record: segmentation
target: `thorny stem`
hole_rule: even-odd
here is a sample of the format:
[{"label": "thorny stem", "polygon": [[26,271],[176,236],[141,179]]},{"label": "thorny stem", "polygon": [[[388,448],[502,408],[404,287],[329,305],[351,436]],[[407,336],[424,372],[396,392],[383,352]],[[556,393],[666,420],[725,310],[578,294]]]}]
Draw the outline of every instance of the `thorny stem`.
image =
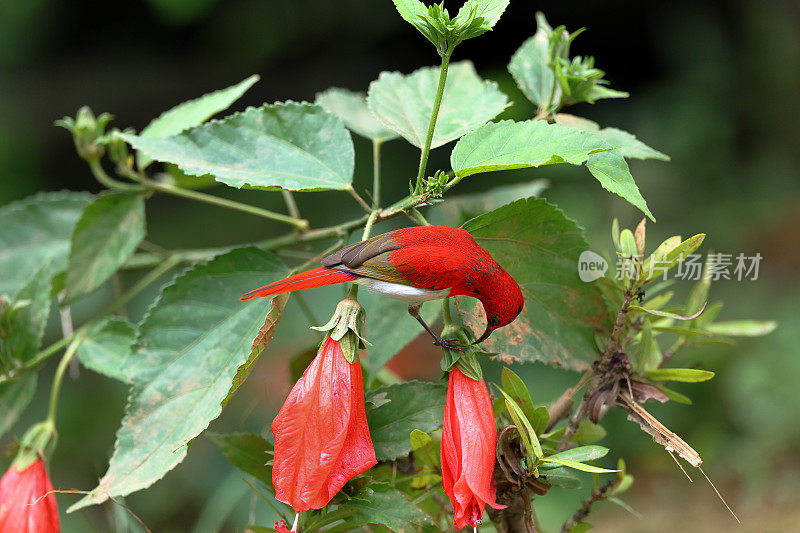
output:
[{"label": "thorny stem", "polygon": [[421,180],[425,175],[429,155],[431,147],[432,141],[445,86],[450,57],[453,49],[449,49],[442,54],[442,60],[437,90],[428,127],[426,139],[421,155],[417,181]]}]

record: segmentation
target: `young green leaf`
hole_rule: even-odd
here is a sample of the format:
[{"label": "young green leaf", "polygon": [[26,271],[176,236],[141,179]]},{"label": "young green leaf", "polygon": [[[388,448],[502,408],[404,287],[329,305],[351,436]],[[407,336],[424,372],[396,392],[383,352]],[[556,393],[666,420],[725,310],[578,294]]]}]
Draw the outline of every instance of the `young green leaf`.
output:
[{"label": "young green leaf", "polygon": [[[539,361],[579,371],[588,369],[597,354],[594,339],[594,331],[608,326],[609,321],[604,300],[595,284],[582,282],[578,276],[578,259],[582,251],[588,248],[581,228],[558,209],[543,200],[528,199],[517,201],[470,220],[462,226],[509,272],[520,285],[526,300],[525,307],[519,317],[508,327],[498,329],[482,345],[487,351],[502,353],[522,361]],[[483,311],[470,299],[458,299],[464,320],[476,330],[485,326]]]},{"label": "young green leaf", "polygon": [[426,432],[431,432],[441,427],[446,397],[446,388],[445,384],[414,381],[410,381],[387,386],[383,386],[368,392],[365,397],[368,402],[372,396],[385,394],[388,401],[370,410],[366,415],[377,459],[382,460],[389,460],[406,455],[411,451],[410,435],[414,429]]},{"label": "young green leaf", "polygon": [[122,133],[118,135],[134,147],[156,160],[172,163],[188,174],[197,176],[214,175],[218,181],[239,188],[306,190],[347,189],[351,184],[354,166],[354,152],[351,138],[341,119],[314,104],[289,102],[254,108],[194,127],[172,136],[163,138],[151,138]]},{"label": "young green leaf", "polygon": [[35,392],[37,381],[37,372],[29,371],[16,380],[6,383],[0,384],[0,438],[13,426],[30,403],[33,398]]},{"label": "young green leaf", "polygon": [[209,433],[205,434],[214,444],[218,446],[224,457],[237,468],[261,481],[268,487],[272,487],[272,465],[267,463],[272,459],[273,445],[260,435],[249,433],[234,433],[230,434]]},{"label": "young green leaf", "polygon": [[646,372],[647,377],[654,381],[670,381],[689,382],[693,383],[706,381],[712,379],[716,373],[698,369],[674,368],[665,368],[661,369],[651,370]]},{"label": "young green leaf", "polygon": [[40,348],[49,316],[51,304],[50,278],[52,271],[51,264],[46,264],[33,273],[28,281],[17,293],[16,298],[8,300],[0,294],[0,375],[10,368],[13,369],[33,358]]},{"label": "young green leaf", "polygon": [[581,462],[592,461],[603,457],[609,452],[608,448],[596,445],[589,445],[585,446],[581,446],[551,455],[547,456],[542,460],[546,461],[565,460],[576,462]]},{"label": "young green leaf", "polygon": [[557,104],[561,98],[561,87],[555,82],[553,70],[548,65],[548,42],[552,29],[541,13],[537,13],[537,30],[533,37],[527,39],[513,55],[508,66],[509,71],[520,89],[527,98],[541,109]]},{"label": "young green leaf", "polygon": [[[260,79],[258,75],[253,75],[235,85],[206,94],[196,99],[190,100],[177,105],[150,122],[139,135],[145,137],[160,138],[175,135],[188,128],[201,124],[216,114],[226,109],[237,100]],[[137,166],[142,170],[153,161],[140,152],[137,156]]]},{"label": "young green leaf", "polygon": [[430,435],[420,430],[414,429],[410,435],[410,441],[412,449],[418,458],[426,465],[437,470],[440,466],[439,454],[437,452],[437,447]]},{"label": "young green leaf", "polygon": [[316,103],[329,112],[339,116],[344,122],[348,129],[372,141],[383,142],[397,138],[398,134],[384,126],[368,108],[365,95],[345,89],[333,87],[316,95]]},{"label": "young green leaf", "polygon": [[4,294],[12,296],[28,282],[32,273],[36,272],[46,264],[51,263],[51,273],[60,271],[66,267],[72,231],[90,197],[88,193],[68,192],[41,193],[22,200],[5,205],[0,210],[0,250],[4,250],[0,257],[0,295]]},{"label": "young green leaf", "polygon": [[578,470],[593,473],[611,473],[616,472],[616,470],[606,469],[589,465],[579,462],[561,459],[553,459],[550,457],[545,457],[543,460],[545,464],[552,463],[560,464]]},{"label": "young green leaf", "polygon": [[[644,283],[649,282],[661,276],[666,272],[695,251],[703,242],[705,235],[701,233],[693,236],[678,244],[672,245],[675,241],[676,237],[672,237],[660,245],[653,254],[645,260],[642,270],[645,278]],[[679,236],[676,240],[680,240]]]},{"label": "young green leaf", "polygon": [[77,357],[84,366],[94,371],[124,382],[132,383],[134,378],[127,367],[133,356],[130,348],[134,341],[136,331],[134,326],[124,319],[120,318],[109,318],[91,327],[76,351]]},{"label": "young green leaf", "polygon": [[[364,359],[363,363],[369,375],[373,375],[377,372],[393,357],[422,333],[424,333],[417,322],[408,315],[407,305],[394,299],[381,297],[371,292],[365,292],[358,296],[369,318],[366,329],[367,339],[373,344],[367,347],[368,357]],[[430,324],[436,321],[441,312],[441,306],[437,302],[423,305],[421,315],[426,322]]]},{"label": "young green leaf", "polygon": [[451,154],[451,165],[457,176],[462,178],[474,174],[493,171],[532,167],[560,163],[579,165],[585,164],[589,170],[607,190],[621,196],[653,218],[632,177],[624,158],[608,143],[591,132],[583,131],[539,120],[516,122],[508,120],[488,124],[465,135],[456,145]]},{"label": "young green leaf", "polygon": [[633,311],[642,312],[652,315],[664,318],[669,318],[675,320],[687,321],[692,320],[701,315],[705,307],[701,308],[698,312],[690,316],[686,316],[671,312],[655,309],[651,309],[635,305],[629,306],[629,310]]},{"label": "young green leaf", "polygon": [[636,355],[634,362],[634,369],[637,374],[641,374],[651,370],[657,369],[663,360],[663,356],[658,343],[654,338],[650,320],[644,320],[642,324],[640,339],[635,353]]},{"label": "young green leaf", "polygon": [[660,390],[665,393],[670,400],[683,404],[688,405],[692,405],[692,400],[688,397],[678,392],[668,388],[661,385],[656,385]]},{"label": "young green leaf", "polygon": [[85,208],[75,227],[71,240],[71,246],[65,282],[66,302],[71,302],[94,291],[121,267],[134,252],[146,234],[145,222],[144,199],[141,194],[116,193],[101,195]]},{"label": "young green leaf", "polygon": [[465,28],[461,31],[457,31],[457,35],[460,40],[466,40],[480,35],[492,29],[499,19],[509,4],[509,0],[467,0],[460,9],[453,21],[453,25],[457,28]]},{"label": "young green leaf", "polygon": [[580,480],[576,474],[571,470],[565,467],[556,467],[539,473],[549,484],[571,490],[580,489],[582,485]]},{"label": "young green leaf", "polygon": [[395,6],[402,18],[412,25],[434,44],[437,44],[437,40],[430,30],[428,20],[428,10],[425,4],[418,0],[393,0]]},{"label": "young green leaf", "polygon": [[188,450],[188,443],[203,431],[220,413],[238,369],[248,358],[252,341],[263,322],[264,301],[238,302],[239,295],[269,279],[279,279],[286,274],[287,268],[272,254],[252,248],[241,248],[217,257],[207,264],[193,267],[164,287],[158,300],[152,305],[139,327],[139,333],[132,351],[136,356],[129,367],[136,377],[107,471],[96,488],[72,507],[71,511],[148,487],[183,460]]},{"label": "young green leaf", "polygon": [[739,337],[755,337],[769,334],[777,328],[777,322],[773,321],[741,320],[737,321],[715,322],[705,326],[708,331],[714,334],[719,335]]},{"label": "young green leaf", "polygon": [[530,422],[535,408],[529,392],[525,384],[519,376],[507,367],[502,369],[501,381],[503,389],[516,403],[522,410],[526,417]]},{"label": "young green leaf", "polygon": [[500,390],[505,400],[506,407],[516,426],[528,455],[529,465],[533,465],[536,458],[541,458],[543,454],[542,448],[537,436],[524,412],[511,396],[501,389]]},{"label": "young green leaf", "polygon": [[607,431],[600,425],[585,419],[580,422],[577,430],[571,440],[580,445],[586,445],[601,440],[607,435]]},{"label": "young green leaf", "polygon": [[[411,143],[420,148],[424,146],[439,78],[439,67],[420,68],[407,76],[397,72],[382,72],[377,80],[370,84],[367,100],[370,109],[385,126],[398,133]],[[435,148],[459,138],[469,131],[482,125],[502,112],[509,104],[507,97],[497,87],[497,83],[482,80],[476,72],[473,64],[469,60],[450,64],[431,147]]]}]

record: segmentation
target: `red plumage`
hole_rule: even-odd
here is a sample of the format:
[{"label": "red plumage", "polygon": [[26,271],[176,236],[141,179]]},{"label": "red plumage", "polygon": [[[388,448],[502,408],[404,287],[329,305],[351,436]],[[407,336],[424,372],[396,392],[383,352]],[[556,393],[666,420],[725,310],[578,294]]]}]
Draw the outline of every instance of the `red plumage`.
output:
[{"label": "red plumage", "polygon": [[295,275],[251,291],[243,295],[239,301],[244,301],[260,297],[269,296],[303,289],[323,286],[341,283],[354,280],[357,276],[336,270],[323,267],[319,267]]}]

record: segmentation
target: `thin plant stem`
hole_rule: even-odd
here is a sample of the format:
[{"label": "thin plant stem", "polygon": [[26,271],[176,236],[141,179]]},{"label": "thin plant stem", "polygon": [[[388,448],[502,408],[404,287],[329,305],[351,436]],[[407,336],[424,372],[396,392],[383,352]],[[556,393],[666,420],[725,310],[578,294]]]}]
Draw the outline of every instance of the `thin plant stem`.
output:
[{"label": "thin plant stem", "polygon": [[122,191],[135,192],[141,192],[146,190],[143,186],[136,184],[122,182],[115,179],[108,175],[102,167],[99,159],[88,159],[87,162],[92,173],[99,183],[110,189]]},{"label": "thin plant stem", "polygon": [[417,177],[418,181],[424,178],[427,168],[427,164],[440,107],[445,87],[450,57],[452,50],[447,50],[442,56],[442,60],[437,90],[428,127],[426,139],[421,155],[419,169]]},{"label": "thin plant stem", "polygon": [[373,192],[372,190],[373,209],[380,209],[380,192],[381,188],[380,173],[380,155],[382,140],[375,139],[372,144],[373,152]]},{"label": "thin plant stem", "polygon": [[346,190],[356,201],[367,213],[371,213],[372,209],[369,205],[355,190],[351,185]]},{"label": "thin plant stem", "polygon": [[409,210],[409,213],[412,219],[413,219],[421,225],[426,226],[431,226],[430,222],[420,213],[418,209],[414,208],[414,209]]},{"label": "thin plant stem", "polygon": [[282,189],[281,191],[288,210],[290,216],[296,219],[301,219],[298,207],[292,192],[288,190]]},{"label": "thin plant stem", "polygon": [[113,313],[125,305],[143,290],[180,262],[177,258],[172,257],[165,260],[138,281],[135,285],[119,298],[114,301],[94,318],[76,330],[72,335],[62,338],[35,355],[13,376],[0,376],[0,384],[10,381],[22,373],[35,368],[62,348],[70,343],[79,336],[85,335],[89,328],[105,317]]},{"label": "thin plant stem", "polygon": [[56,370],[53,380],[49,405],[46,421],[55,426],[55,423],[59,393],[64,374],[77,349],[83,340],[83,333],[74,336],[63,356]]},{"label": "thin plant stem", "polygon": [[254,206],[215,196],[200,192],[178,187],[146,178],[142,178],[142,183],[153,190],[193,200],[250,214],[264,218],[291,225],[302,232],[308,229],[309,224],[307,220],[301,219],[267,210]]}]

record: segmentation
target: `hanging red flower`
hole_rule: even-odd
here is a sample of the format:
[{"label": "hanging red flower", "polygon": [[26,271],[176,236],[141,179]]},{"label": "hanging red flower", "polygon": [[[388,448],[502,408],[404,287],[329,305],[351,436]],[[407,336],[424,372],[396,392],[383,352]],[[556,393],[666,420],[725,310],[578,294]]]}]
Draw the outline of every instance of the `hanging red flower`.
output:
[{"label": "hanging red flower", "polygon": [[[288,504],[296,511],[323,508],[348,480],[374,466],[377,462],[366,419],[362,372],[357,357],[358,338],[349,327],[336,327],[341,319],[347,321],[355,316],[344,306],[344,312],[337,314],[328,326],[332,326],[317,355],[293,388],[271,427],[275,437],[272,477],[277,499]],[[352,300],[345,300],[350,305],[359,305]],[[337,332],[341,334],[336,341]]]},{"label": "hanging red flower", "polygon": [[12,533],[58,533],[60,529],[58,510],[52,485],[41,458],[38,458],[21,470],[15,463],[5,473],[0,480],[0,531]]},{"label": "hanging red flower", "polygon": [[467,376],[456,366],[450,371],[448,393],[444,414],[441,454],[443,488],[453,505],[455,517],[454,523],[456,528],[462,528],[469,524],[476,526],[480,523],[486,504],[498,509],[506,507],[495,502],[496,491],[493,481],[497,435],[490,397],[483,378],[477,381]]}]

